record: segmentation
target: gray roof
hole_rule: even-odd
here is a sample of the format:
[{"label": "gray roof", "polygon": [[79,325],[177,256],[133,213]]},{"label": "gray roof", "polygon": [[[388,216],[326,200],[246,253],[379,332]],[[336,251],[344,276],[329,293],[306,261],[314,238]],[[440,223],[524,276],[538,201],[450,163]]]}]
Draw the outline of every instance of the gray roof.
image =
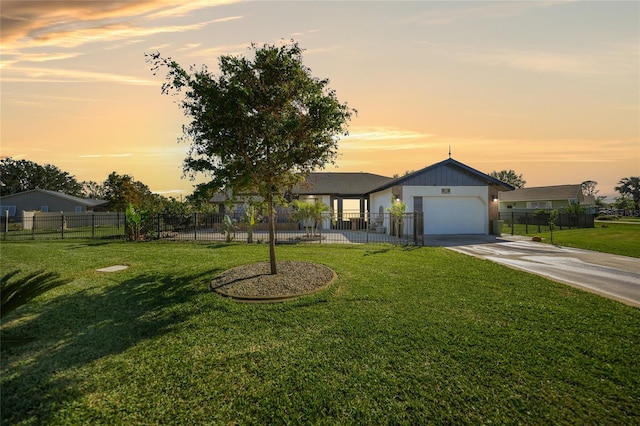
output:
[{"label": "gray roof", "polygon": [[516,189],[512,191],[504,192],[499,192],[499,201],[535,201],[544,200],[548,201],[557,200],[578,200],[581,196],[581,184],[571,184],[569,185],[562,185],[526,188]]},{"label": "gray roof", "polygon": [[394,179],[384,176],[362,172],[314,172],[309,175],[303,184],[297,186],[292,192],[299,195],[330,195],[353,196],[361,196],[369,192],[379,186],[387,183]]},{"label": "gray roof", "polygon": [[[401,177],[392,180],[368,192],[377,192],[398,185],[417,185],[421,186],[428,185],[466,185],[471,184],[492,185],[496,185],[508,190],[514,189],[511,185],[494,178],[451,158],[445,160]],[[455,175],[455,182],[450,178]],[[442,173],[448,171],[453,173]]]},{"label": "gray roof", "polygon": [[72,202],[78,205],[83,205],[87,207],[94,207],[109,203],[105,200],[87,198],[83,198],[70,195],[61,192],[49,190],[41,189],[33,189],[31,190],[25,191],[8,195],[2,196],[3,200],[9,199],[14,196],[25,194],[33,192],[37,192],[46,194]]},{"label": "gray roof", "polygon": [[[360,197],[398,185],[404,184],[417,185],[426,185],[420,182],[433,174],[441,175],[437,173],[443,169],[451,171],[460,176],[465,176],[457,183],[447,183],[451,185],[461,185],[465,182],[471,182],[476,185],[496,185],[511,191],[512,186],[474,169],[449,157],[449,159],[443,161],[396,179],[380,175],[363,172],[314,172],[309,174],[304,182],[293,189],[292,193],[296,195],[331,195],[347,197]],[[209,201],[217,203],[225,202],[230,195],[220,192]],[[436,185],[437,181],[430,181],[428,185]]]},{"label": "gray roof", "polygon": [[[241,194],[237,194],[233,202],[242,204],[245,203],[258,203],[263,201],[262,197],[255,195]],[[213,197],[209,199],[209,202],[214,203],[224,203],[232,199],[232,191],[217,192]]]}]

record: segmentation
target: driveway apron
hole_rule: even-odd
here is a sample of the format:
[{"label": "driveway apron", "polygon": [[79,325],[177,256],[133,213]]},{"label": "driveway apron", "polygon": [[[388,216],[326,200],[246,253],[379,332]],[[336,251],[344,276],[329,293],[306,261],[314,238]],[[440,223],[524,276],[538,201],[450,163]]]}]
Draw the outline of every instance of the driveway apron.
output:
[{"label": "driveway apron", "polygon": [[477,235],[461,235],[429,236],[425,237],[425,244],[433,246],[442,246],[461,253],[489,260],[504,265],[532,273],[616,300],[632,306],[640,307],[640,259],[565,247],[561,247],[533,241],[526,237],[510,236],[501,237]]}]

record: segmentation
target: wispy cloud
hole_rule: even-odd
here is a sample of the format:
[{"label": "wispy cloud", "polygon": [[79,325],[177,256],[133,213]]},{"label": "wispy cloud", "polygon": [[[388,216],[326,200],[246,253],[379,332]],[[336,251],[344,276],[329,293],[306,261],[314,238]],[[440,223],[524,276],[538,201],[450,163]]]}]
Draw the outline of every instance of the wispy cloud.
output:
[{"label": "wispy cloud", "polygon": [[205,8],[209,8],[215,6],[221,6],[236,3],[240,0],[193,0],[186,2],[182,0],[173,0],[175,1],[164,2],[171,4],[171,5],[163,9],[148,15],[149,18],[154,19],[170,17],[174,18],[187,15],[194,11]]},{"label": "wispy cloud", "polygon": [[341,139],[340,144],[340,150],[388,151],[418,149],[428,147],[424,140],[432,137],[432,134],[388,127],[372,127],[364,128],[354,128],[349,135]]},{"label": "wispy cloud", "polygon": [[84,55],[84,53],[78,52],[53,52],[51,53],[27,53],[21,54],[19,60],[14,60],[13,63],[20,62],[25,62],[40,63],[54,61],[64,60],[78,57]]},{"label": "wispy cloud", "polygon": [[51,46],[67,48],[75,48],[89,43],[98,42],[107,42],[130,39],[131,38],[143,38],[164,33],[177,33],[198,30],[218,20],[207,21],[188,25],[174,25],[147,27],[132,26],[128,24],[114,23],[116,24],[107,24],[97,27],[83,28],[45,33],[39,35],[35,38],[34,43],[38,48]]},{"label": "wispy cloud", "polygon": [[178,189],[169,189],[167,190],[154,190],[153,192],[157,194],[165,195],[169,195],[176,194],[176,195],[188,193],[190,191]]},{"label": "wispy cloud", "polygon": [[469,63],[473,63],[489,67],[505,67],[522,71],[545,73],[556,73],[590,75],[637,75],[639,63],[638,51],[640,47],[640,43],[636,40],[629,40],[616,43],[601,44],[593,46],[570,48],[518,48],[446,43],[418,42],[423,49],[427,49],[435,54]]},{"label": "wispy cloud", "polygon": [[200,45],[201,47],[201,43],[188,43],[183,46],[183,47],[176,49],[176,51],[182,51],[191,50],[199,47]]},{"label": "wispy cloud", "polygon": [[113,158],[130,157],[134,155],[131,153],[121,153],[119,154],[91,154],[79,155],[78,158]]},{"label": "wispy cloud", "polygon": [[160,18],[182,16],[199,9],[233,3],[237,0],[222,0],[216,1],[202,0],[187,2],[180,0],[141,0],[133,2],[125,2],[118,0],[84,1],[19,1],[7,0],[2,3],[0,28],[3,41],[2,46],[3,55],[20,55],[30,48],[51,46],[66,48],[73,48],[89,43],[104,41],[124,40],[123,43],[138,42],[151,35],[163,33],[171,33],[197,30],[213,23],[222,23],[243,18],[239,16],[224,17],[189,25],[153,25]]},{"label": "wispy cloud", "polygon": [[110,82],[131,85],[145,85],[156,86],[157,82],[147,79],[127,75],[110,73],[96,72],[71,69],[51,68],[15,67],[8,71],[3,73],[3,82],[55,82],[59,83],[64,82]]},{"label": "wispy cloud", "polygon": [[[476,162],[494,162],[495,159],[480,160],[486,151],[499,152],[509,152],[508,158],[510,162],[519,163],[535,162],[548,163],[609,163],[614,164],[633,156],[632,147],[638,147],[638,140],[614,139],[610,140],[590,139],[542,139],[532,138],[502,139],[486,137],[472,139],[466,138],[440,138],[439,143],[452,145],[455,158],[456,153],[463,153],[477,158]],[[513,146],[527,146],[526,150],[513,150]],[[551,152],[549,147],[554,147]]]},{"label": "wispy cloud", "polygon": [[[426,12],[413,17],[407,20],[413,22],[420,22],[430,25],[444,25],[463,20],[494,19],[505,19],[524,14],[537,9],[562,5],[565,1],[524,1],[510,2],[503,1],[499,2],[474,2],[466,3],[466,7],[457,2],[450,2],[432,3],[433,6]],[[434,7],[438,5],[443,7]]]},{"label": "wispy cloud", "polygon": [[619,45],[606,48],[599,48],[582,49],[565,52],[554,51],[530,50],[492,49],[458,53],[463,60],[491,66],[504,66],[520,70],[538,72],[557,72],[573,74],[618,74],[637,73],[638,60],[637,58],[638,46]]},{"label": "wispy cloud", "polygon": [[188,57],[193,57],[204,58],[209,59],[213,57],[218,57],[222,55],[237,55],[247,51],[249,44],[246,44],[220,45],[212,48],[200,49],[195,49],[189,53]]},{"label": "wispy cloud", "polygon": [[33,107],[50,107],[53,105],[58,105],[62,102],[79,102],[83,103],[88,102],[101,102],[103,99],[82,97],[60,96],[55,96],[32,93],[3,92],[3,98],[11,102],[12,104]]}]

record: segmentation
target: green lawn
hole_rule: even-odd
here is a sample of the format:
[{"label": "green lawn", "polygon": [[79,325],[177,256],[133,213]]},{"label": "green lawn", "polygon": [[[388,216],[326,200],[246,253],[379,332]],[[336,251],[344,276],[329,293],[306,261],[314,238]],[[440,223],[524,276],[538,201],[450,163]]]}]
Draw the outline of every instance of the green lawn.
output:
[{"label": "green lawn", "polygon": [[[336,271],[340,279],[325,291],[284,304],[266,305],[235,303],[207,290],[208,282],[221,270],[268,258],[267,246],[178,243],[145,243],[61,241],[2,242],[2,270],[46,268],[74,281],[47,293],[5,319],[1,330],[36,337],[37,341],[2,351],[1,400],[2,424],[489,424],[640,424],[640,310],[533,275],[440,248],[406,248],[381,245],[325,245],[277,247],[280,260],[296,259],[324,263]],[[126,271],[108,274],[94,272],[98,268],[116,264],[131,265]]]},{"label": "green lawn", "polygon": [[[608,221],[606,222],[596,222],[595,228],[571,229],[565,229],[561,230],[557,229],[553,231],[553,243],[557,245],[591,250],[608,253],[640,258],[640,224],[628,223],[617,223]],[[514,233],[518,235],[538,236],[542,237],[544,242],[551,243],[551,235],[548,228],[542,228],[542,232],[537,232],[538,226],[529,225],[528,234],[525,231],[524,225],[516,225]],[[511,234],[511,227],[505,226],[502,234],[507,235]]]}]

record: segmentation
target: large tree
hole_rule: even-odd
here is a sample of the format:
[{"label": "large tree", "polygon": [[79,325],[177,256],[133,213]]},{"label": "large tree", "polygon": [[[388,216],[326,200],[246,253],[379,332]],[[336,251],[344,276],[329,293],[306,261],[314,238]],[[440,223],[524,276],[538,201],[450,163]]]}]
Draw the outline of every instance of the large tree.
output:
[{"label": "large tree", "polygon": [[43,189],[62,192],[69,195],[78,196],[82,196],[82,185],[77,181],[75,177],[61,170],[57,167],[49,164],[42,165],[28,160],[15,160],[9,157],[0,160],[0,195],[8,195],[34,189]]},{"label": "large tree", "polygon": [[598,183],[598,182],[591,180],[586,181],[582,182],[581,187],[582,191],[585,196],[594,196],[595,204],[599,206],[603,206],[606,196],[601,196],[597,195],[600,191],[596,188]]},{"label": "large tree", "polygon": [[522,174],[517,174],[514,170],[510,169],[509,170],[495,171],[490,172],[490,176],[514,187],[515,188],[524,188],[526,182],[523,178]]},{"label": "large tree", "polygon": [[619,186],[613,188],[623,196],[628,195],[633,199],[634,210],[640,211],[640,177],[627,177],[623,178],[618,182]]},{"label": "large tree", "polygon": [[581,187],[582,191],[584,195],[590,195],[596,197],[600,190],[596,189],[598,183],[595,181],[590,180],[582,182]]},{"label": "large tree", "polygon": [[153,206],[155,202],[155,198],[148,186],[141,182],[137,181],[131,176],[126,174],[121,175],[113,171],[107,178],[102,185],[104,192],[104,197],[109,203],[109,209],[116,211],[125,211],[128,205],[131,204],[137,209],[148,209],[150,205]]},{"label": "large tree", "polygon": [[167,81],[163,84],[162,92],[182,95],[180,106],[191,122],[183,127],[184,138],[192,143],[183,165],[185,174],[192,176],[202,172],[212,177],[211,188],[231,190],[233,194],[256,193],[266,200],[269,220],[269,238],[271,273],[277,274],[275,251],[275,206],[285,192],[303,179],[305,175],[336,161],[338,136],[347,134],[347,126],[354,110],[339,102],[334,91],[328,88],[328,80],[313,77],[309,68],[303,65],[302,58],[303,49],[293,42],[276,45],[251,46],[252,58],[224,55],[219,58],[219,75],[213,75],[206,67],[188,72],[170,58],[164,58],[158,53],[146,55],[154,73],[161,67],[168,68]]},{"label": "large tree", "polygon": [[81,182],[83,195],[88,198],[101,199],[105,198],[105,190],[104,185],[91,180],[89,181],[85,181]]}]

